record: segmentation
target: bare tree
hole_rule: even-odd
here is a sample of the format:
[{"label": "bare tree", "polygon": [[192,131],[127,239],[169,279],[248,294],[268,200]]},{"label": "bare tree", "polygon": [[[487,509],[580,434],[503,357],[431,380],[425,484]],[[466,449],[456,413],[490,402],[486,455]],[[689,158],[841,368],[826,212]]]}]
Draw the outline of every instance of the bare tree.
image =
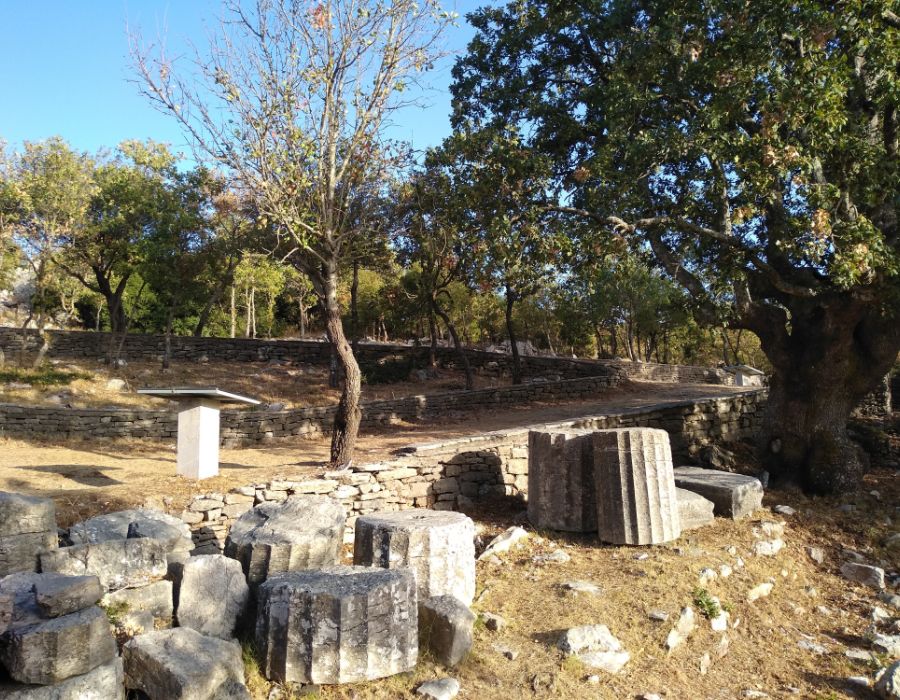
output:
[{"label": "bare tree", "polygon": [[411,103],[406,89],[431,65],[441,29],[453,19],[431,0],[324,0],[318,4],[291,0],[258,0],[246,3],[227,0],[223,18],[206,51],[196,51],[191,59],[170,60],[163,44],[145,45],[138,36],[131,35],[132,54],[142,90],[156,105],[179,120],[201,155],[227,169],[257,198],[260,211],[292,248],[293,263],[309,276],[324,310],[327,332],[344,369],[345,381],[332,432],[331,465],[346,466],[350,463],[360,421],[360,371],[343,328],[337,291],[340,265],[359,230],[357,217],[351,215],[356,197],[365,196],[399,164],[400,152],[385,138],[385,128],[392,112]]}]

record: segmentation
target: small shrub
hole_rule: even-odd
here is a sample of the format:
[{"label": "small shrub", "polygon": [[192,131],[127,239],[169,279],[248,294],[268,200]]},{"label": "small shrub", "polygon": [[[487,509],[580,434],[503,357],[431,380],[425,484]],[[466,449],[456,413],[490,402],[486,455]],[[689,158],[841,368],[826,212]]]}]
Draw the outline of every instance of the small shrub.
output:
[{"label": "small shrub", "polygon": [[706,618],[711,619],[718,617],[722,609],[721,605],[717,602],[705,588],[697,588],[694,593],[694,603],[700,611]]},{"label": "small shrub", "polygon": [[415,367],[414,360],[410,356],[392,355],[381,359],[375,363],[366,366],[363,371],[363,379],[364,383],[371,385],[396,383],[406,381]]},{"label": "small shrub", "polygon": [[90,379],[91,375],[83,372],[63,370],[59,370],[52,367],[43,367],[39,369],[32,369],[10,368],[0,369],[0,383],[16,382],[27,383],[33,386],[43,387],[67,385],[76,380],[83,379]]},{"label": "small shrub", "polygon": [[117,601],[104,606],[101,606],[106,614],[108,619],[111,624],[118,627],[121,624],[122,618],[129,610],[129,605],[124,601]]}]

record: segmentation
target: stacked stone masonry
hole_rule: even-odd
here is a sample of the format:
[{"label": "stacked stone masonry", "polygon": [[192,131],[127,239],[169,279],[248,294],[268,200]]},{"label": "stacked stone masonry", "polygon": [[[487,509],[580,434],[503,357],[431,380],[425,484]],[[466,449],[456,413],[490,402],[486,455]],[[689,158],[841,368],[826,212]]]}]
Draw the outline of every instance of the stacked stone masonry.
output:
[{"label": "stacked stone masonry", "polygon": [[192,527],[196,553],[218,553],[223,550],[227,533],[236,518],[256,504],[283,501],[294,495],[315,494],[328,495],[340,501],[348,513],[346,537],[350,538],[357,517],[376,512],[402,510],[415,507],[439,510],[469,510],[479,499],[524,497],[528,490],[528,437],[530,431],[556,432],[576,430],[598,430],[625,427],[651,427],[667,430],[676,462],[687,459],[689,446],[744,439],[754,435],[762,421],[766,390],[756,390],[721,398],[674,402],[607,415],[590,416],[552,424],[544,424],[488,433],[436,443],[410,446],[405,454],[389,461],[356,466],[347,471],[327,472],[320,478],[275,480],[241,487],[227,494],[209,493],[196,498],[180,516]]}]

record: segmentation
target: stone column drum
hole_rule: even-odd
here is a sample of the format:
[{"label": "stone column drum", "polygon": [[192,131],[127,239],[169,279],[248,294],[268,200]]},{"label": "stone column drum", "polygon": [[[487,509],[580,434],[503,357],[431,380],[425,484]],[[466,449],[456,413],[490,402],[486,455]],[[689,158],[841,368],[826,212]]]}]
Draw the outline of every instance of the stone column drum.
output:
[{"label": "stone column drum", "polygon": [[336,566],[318,570],[291,572],[274,576],[260,586],[256,639],[263,674],[269,679],[284,682],[324,684],[362,682],[410,671],[415,667],[418,655],[417,604],[415,578],[411,569],[382,569],[363,567]]},{"label": "stone column drum", "polygon": [[50,499],[22,495],[14,493],[0,492],[0,577],[17,572],[35,572],[38,568],[38,555],[41,551],[58,548],[58,540],[54,502]]},{"label": "stone column drum", "polygon": [[535,527],[568,532],[593,532],[597,530],[597,502],[594,481],[593,431],[583,430],[562,431],[530,431],[528,441],[528,519]]},{"label": "stone column drum", "polygon": [[453,595],[467,605],[471,605],[475,592],[475,558],[474,543],[475,529],[473,521],[464,514],[450,511],[436,511],[425,509],[412,509],[403,511],[360,516],[355,523],[354,564],[386,568],[409,567],[414,571],[417,581],[418,600],[422,602],[433,596]]},{"label": "stone column drum", "polygon": [[342,546],[346,515],[340,502],[328,496],[296,495],[281,503],[269,502],[261,504],[244,514],[234,523],[226,540],[224,555],[240,561],[252,589],[275,573],[320,568],[338,563]]},{"label": "stone column drum", "polygon": [[681,533],[679,512],[668,433],[663,430],[644,427],[597,431],[593,436],[595,460],[595,479],[597,491],[597,510],[599,539],[603,542],[626,545],[644,545],[664,543],[677,538]]}]

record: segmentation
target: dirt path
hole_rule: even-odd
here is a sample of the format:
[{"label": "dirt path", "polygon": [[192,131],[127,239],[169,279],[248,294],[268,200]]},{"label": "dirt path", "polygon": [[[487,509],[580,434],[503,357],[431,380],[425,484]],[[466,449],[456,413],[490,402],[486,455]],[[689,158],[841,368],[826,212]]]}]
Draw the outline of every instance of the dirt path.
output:
[{"label": "dirt path", "polygon": [[[56,498],[62,521],[136,504],[157,503],[166,497],[175,508],[197,493],[228,490],[236,486],[266,481],[275,477],[297,477],[320,472],[328,456],[328,438],[312,439],[295,439],[270,446],[222,450],[220,454],[221,476],[201,482],[191,482],[175,475],[175,450],[173,444],[152,441],[122,440],[37,444],[13,440],[0,440],[0,489]],[[376,461],[389,456],[396,449],[418,442],[430,442],[483,432],[646,406],[660,402],[736,393],[734,388],[704,385],[633,383],[588,401],[530,405],[515,409],[459,413],[414,424],[400,424],[382,432],[361,435],[356,457],[357,463]]]}]

